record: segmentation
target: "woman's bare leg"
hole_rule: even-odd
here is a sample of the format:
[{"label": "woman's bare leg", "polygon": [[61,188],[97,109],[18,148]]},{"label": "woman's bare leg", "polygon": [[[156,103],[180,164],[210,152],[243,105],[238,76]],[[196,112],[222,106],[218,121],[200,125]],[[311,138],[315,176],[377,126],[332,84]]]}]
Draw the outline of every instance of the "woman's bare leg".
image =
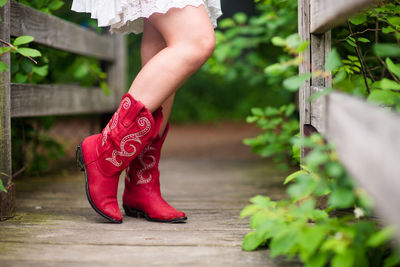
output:
[{"label": "woman's bare leg", "polygon": [[[164,39],[157,29],[153,26],[149,20],[145,19],[144,23],[144,27],[141,46],[141,59],[142,67],[147,64],[147,62],[167,46]],[[174,101],[175,93],[174,93],[162,104],[163,110],[163,122],[160,129],[160,137],[163,134],[168,123]]]},{"label": "woman's bare leg", "polygon": [[[140,101],[152,112],[165,102],[183,83],[186,79],[200,68],[213,52],[215,44],[215,38],[213,28],[204,6],[200,5],[199,7],[187,6],[181,9],[177,8],[172,8],[165,14],[156,13],[149,17],[150,24],[161,34],[167,46],[146,62],[132,84],[129,93],[136,99]],[[170,99],[166,102],[172,104],[173,100]]]}]

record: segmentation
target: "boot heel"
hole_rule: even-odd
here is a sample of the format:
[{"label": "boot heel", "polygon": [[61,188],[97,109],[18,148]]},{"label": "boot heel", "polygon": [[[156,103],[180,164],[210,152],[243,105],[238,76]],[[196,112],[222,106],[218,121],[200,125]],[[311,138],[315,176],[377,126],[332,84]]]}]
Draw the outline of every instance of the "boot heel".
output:
[{"label": "boot heel", "polygon": [[85,164],[83,159],[81,150],[81,146],[79,145],[76,150],[76,159],[77,167],[81,170],[79,171],[84,171],[84,168]]},{"label": "boot heel", "polygon": [[124,209],[126,215],[129,216],[137,218],[143,217],[141,215],[141,212],[135,209],[128,207],[130,206],[123,205],[123,209]]}]

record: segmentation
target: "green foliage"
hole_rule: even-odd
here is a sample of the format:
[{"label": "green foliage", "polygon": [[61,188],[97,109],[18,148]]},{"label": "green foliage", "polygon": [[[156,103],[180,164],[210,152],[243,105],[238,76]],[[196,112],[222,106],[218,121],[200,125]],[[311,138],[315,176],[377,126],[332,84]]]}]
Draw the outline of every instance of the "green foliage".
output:
[{"label": "green foliage", "polygon": [[0,180],[0,191],[7,192],[6,188],[5,188],[1,179]]},{"label": "green foliage", "polygon": [[[83,86],[100,86],[107,95],[110,92],[106,82],[106,73],[104,72],[100,61],[92,58],[79,56],[66,52],[31,43],[34,37],[26,36],[22,36],[14,39],[10,46],[1,48],[0,53],[11,52],[11,81],[15,83],[24,83],[37,84],[41,83],[58,84],[67,84],[74,83]],[[57,160],[62,159],[65,154],[64,149],[58,142],[48,136],[47,132],[52,127],[55,117],[43,117],[41,118],[12,119],[12,137],[13,171],[19,173],[24,170],[27,175],[38,174],[43,171],[49,170],[50,166]],[[83,22],[88,19],[75,18],[71,13],[69,7],[64,6],[64,1],[60,0],[36,0],[30,1],[20,0],[19,2],[49,14],[56,12],[65,18]],[[9,68],[2,62],[0,62],[0,72]]]},{"label": "green foliage", "polygon": [[[291,137],[294,133],[283,138],[285,142],[264,138],[275,142],[263,142],[262,138],[245,139],[245,143],[253,146],[253,152],[270,156],[275,154],[278,161],[283,159],[279,154],[292,152],[293,156],[299,158],[299,147],[304,147],[310,150],[300,170],[288,176],[283,183],[287,185],[287,194],[291,198],[273,202],[267,197],[257,196],[251,199],[252,204],[244,208],[240,217],[251,216],[250,223],[251,231],[243,240],[243,250],[253,250],[261,246],[266,246],[270,249],[272,257],[283,255],[290,259],[297,255],[306,266],[395,266],[400,264],[400,255],[391,241],[394,232],[392,227],[381,229],[377,221],[371,218],[373,204],[364,191],[356,186],[351,178],[339,161],[333,145],[325,142],[321,135],[313,135],[308,138]],[[389,0],[381,3],[378,7],[351,18],[346,26],[335,28],[333,36],[336,47],[327,57],[325,71],[319,70],[309,73],[298,75],[296,67],[302,59],[298,52],[306,48],[306,44],[297,43],[298,51],[291,51],[288,40],[296,39],[289,34],[284,37],[278,35],[270,39],[271,43],[283,49],[288,55],[282,56],[273,63],[265,65],[266,78],[280,77],[273,81],[282,88],[294,92],[312,76],[328,77],[332,71],[333,79],[333,88],[328,88],[311,96],[309,101],[313,101],[317,98],[330,92],[335,89],[362,97],[373,103],[392,110],[400,112],[400,69],[399,58],[400,52],[398,44],[400,37],[400,3],[396,0]],[[271,116],[266,116],[267,109],[252,109],[253,115],[248,118],[249,122],[262,122],[265,133],[259,136],[273,136],[285,123]],[[276,148],[275,143],[285,144],[283,151]],[[274,112],[278,114],[279,108],[275,108]],[[293,143],[292,151],[288,146]]]},{"label": "green foliage", "polygon": [[[251,216],[250,226],[253,231],[246,235],[242,246],[244,250],[253,250],[260,246],[265,245],[269,247],[272,257],[283,255],[289,258],[298,255],[301,261],[307,266],[356,266],[393,266],[400,263],[399,253],[390,249],[390,242],[394,232],[392,227],[385,228],[380,230],[377,222],[373,220],[362,220],[362,218],[371,214],[372,210],[371,202],[363,190],[355,187],[351,178],[339,162],[336,153],[332,144],[326,144],[321,136],[315,134],[308,138],[294,138],[292,143],[313,149],[305,159],[305,166],[299,171],[287,177],[284,183],[289,185],[286,193],[292,198],[288,200],[272,201],[268,197],[256,196],[250,200],[252,204],[245,207],[241,213],[241,218]],[[339,216],[333,216],[340,210],[345,215]]]},{"label": "green foliage", "polygon": [[[299,122],[294,114],[295,112],[295,104],[290,104],[288,105],[284,105],[279,108],[268,107],[264,109],[258,108],[251,109],[252,115],[247,117],[247,123],[255,123],[265,132],[254,138],[249,138],[244,140],[244,144],[251,146],[253,152],[264,157],[274,156],[274,160],[277,162],[284,162],[288,161],[292,158],[292,154],[290,140],[291,137],[299,132]],[[286,167],[285,163],[279,166]]]}]

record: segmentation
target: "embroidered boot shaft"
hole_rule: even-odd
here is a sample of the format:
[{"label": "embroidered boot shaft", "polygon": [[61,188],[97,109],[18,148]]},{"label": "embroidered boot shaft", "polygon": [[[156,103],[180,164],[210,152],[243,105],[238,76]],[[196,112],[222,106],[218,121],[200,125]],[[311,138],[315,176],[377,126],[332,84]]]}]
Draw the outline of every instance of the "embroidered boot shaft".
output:
[{"label": "embroidered boot shaft", "polygon": [[126,172],[125,183],[125,189],[123,195],[123,205],[125,212],[128,216],[138,217],[142,216],[151,221],[166,222],[181,222],[187,219],[184,213],[175,209],[166,202],[163,198],[160,191],[160,184],[159,180],[160,174],[158,165],[160,160],[161,149],[167,135],[169,128],[168,124],[162,137],[157,136],[152,142],[151,144],[144,148],[137,158],[134,159],[129,166]]},{"label": "embroidered boot shaft", "polygon": [[162,122],[162,113],[158,111],[154,113],[154,117],[145,107],[141,102],[137,101],[129,94],[125,94],[122,99],[119,107],[107,125],[100,134],[93,135],[86,138],[82,141],[77,150],[77,160],[81,170],[85,172],[86,182],[86,191],[89,202],[95,211],[112,222],[118,223],[122,222],[122,215],[118,207],[117,194],[119,177],[121,173],[130,163],[155,137],[158,133]]}]

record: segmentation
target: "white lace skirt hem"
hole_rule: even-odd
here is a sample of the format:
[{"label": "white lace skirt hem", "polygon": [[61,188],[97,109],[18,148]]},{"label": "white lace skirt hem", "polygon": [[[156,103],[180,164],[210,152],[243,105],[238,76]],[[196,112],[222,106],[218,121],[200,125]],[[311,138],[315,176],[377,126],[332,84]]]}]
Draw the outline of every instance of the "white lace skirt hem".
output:
[{"label": "white lace skirt hem", "polygon": [[105,27],[110,26],[110,32],[115,33],[128,33],[132,32],[137,34],[143,32],[143,18],[148,18],[154,13],[165,13],[171,8],[182,8],[188,5],[197,7],[203,4],[205,6],[211,21],[215,28],[217,25],[217,18],[222,15],[220,4],[220,0],[73,0],[72,9],[73,11],[80,12],[91,13],[91,17],[98,20],[98,27]]}]

